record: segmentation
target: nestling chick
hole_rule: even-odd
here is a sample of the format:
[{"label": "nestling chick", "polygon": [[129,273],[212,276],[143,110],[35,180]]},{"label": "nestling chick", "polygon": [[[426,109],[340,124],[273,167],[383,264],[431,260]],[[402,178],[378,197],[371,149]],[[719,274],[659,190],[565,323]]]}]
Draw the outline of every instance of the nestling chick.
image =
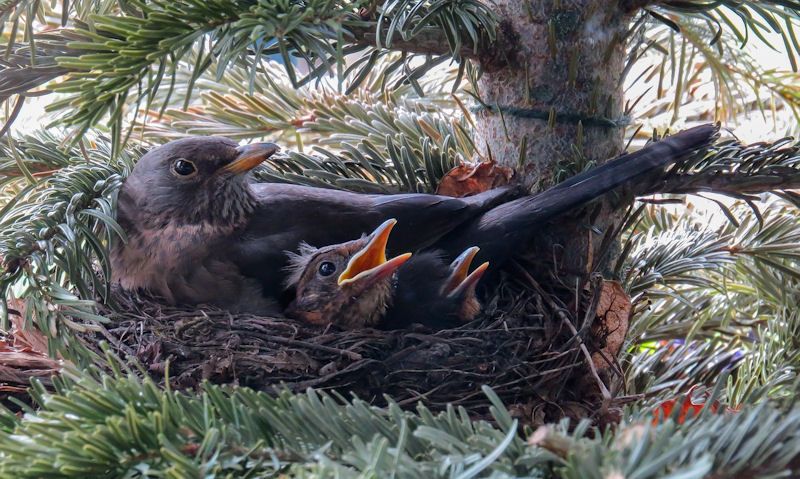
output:
[{"label": "nestling chick", "polygon": [[394,275],[398,268],[411,257],[411,252],[386,260],[386,245],[396,220],[391,219],[384,222],[370,235],[356,240],[317,249],[307,245],[302,246],[299,254],[292,254],[290,261],[290,275],[288,285],[296,287],[296,297],[286,310],[287,316],[318,325],[334,324],[346,329],[374,326],[379,322],[392,301]]},{"label": "nestling chick", "polygon": [[475,295],[475,286],[489,264],[484,264],[468,275],[470,265],[478,248],[469,248],[449,266],[438,253],[425,252],[413,256],[407,254],[386,260],[385,246],[390,232],[396,221],[388,220],[366,238],[317,249],[305,246],[297,256],[293,254],[291,284],[296,287],[296,298],[287,311],[287,315],[315,324],[334,324],[346,328],[374,326],[390,329],[407,328],[412,323],[420,323],[432,327],[445,327],[470,320],[479,312],[480,306]]},{"label": "nestling chick", "polygon": [[346,242],[373,228],[389,218],[399,218],[403,222],[393,235],[392,242],[399,249],[413,251],[430,245],[449,232],[501,203],[520,196],[516,188],[500,188],[465,198],[454,198],[424,194],[374,195],[296,185],[252,181],[249,172],[277,152],[279,146],[269,143],[256,143],[244,146],[223,137],[188,137],[159,146],[141,157],[120,190],[117,205],[117,220],[128,239],[113,242],[111,253],[113,280],[125,289],[146,291],[171,304],[211,304],[235,311],[269,315],[284,299],[282,287],[287,278],[287,250],[296,251],[302,241],[323,245]]},{"label": "nestling chick", "polygon": [[119,192],[117,220],[128,239],[115,241],[111,253],[113,280],[127,290],[146,290],[172,304],[211,304],[235,311],[268,314],[274,303],[284,303],[281,286],[287,281],[285,250],[295,251],[302,241],[318,244],[342,243],[392,217],[402,222],[392,235],[392,245],[399,250],[417,251],[432,247],[450,259],[474,244],[482,247],[481,254],[497,268],[535,237],[547,221],[597,198],[622,185],[645,179],[712,141],[718,131],[714,125],[703,125],[680,133],[575,176],[553,188],[535,196],[519,198],[519,188],[499,188],[463,198],[421,194],[373,195],[287,184],[252,182],[247,173],[275,153],[279,147],[268,142],[239,147],[235,141],[218,137],[191,137],[170,142],[153,149],[140,159]]},{"label": "nestling chick", "polygon": [[474,319],[481,310],[481,306],[476,294],[477,284],[489,266],[488,262],[481,264],[470,274],[469,269],[480,248],[471,246],[448,265],[440,251],[419,252],[398,271],[392,307],[388,309],[380,327],[387,329],[402,329],[416,323],[435,329],[451,328]]}]

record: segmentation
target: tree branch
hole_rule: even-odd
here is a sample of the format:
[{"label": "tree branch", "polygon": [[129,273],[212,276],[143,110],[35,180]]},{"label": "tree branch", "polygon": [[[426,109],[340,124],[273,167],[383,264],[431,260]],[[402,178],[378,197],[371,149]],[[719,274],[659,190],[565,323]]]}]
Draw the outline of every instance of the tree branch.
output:
[{"label": "tree branch", "polygon": [[649,182],[642,182],[631,187],[635,196],[644,196],[660,193],[672,194],[709,193],[717,193],[737,197],[767,192],[774,192],[800,188],[800,143],[791,138],[786,138],[770,143],[758,143],[750,145],[743,145],[732,139],[721,140],[707,149],[691,155],[670,171]]},{"label": "tree branch", "polygon": [[786,175],[772,175],[768,174],[758,175],[742,175],[734,173],[690,175],[677,175],[667,179],[658,193],[684,194],[708,192],[730,195],[734,196],[754,194],[800,188],[800,171]]},{"label": "tree branch", "polygon": [[[383,42],[379,44],[384,48],[397,51],[418,54],[445,55],[451,53],[447,40],[438,28],[424,28],[409,39],[394,38],[389,46]],[[353,35],[352,41],[356,44],[374,47],[378,47],[378,36],[374,25],[347,28]],[[464,58],[477,59],[479,51],[469,42],[462,45],[456,54]]]},{"label": "tree branch", "polygon": [[[518,37],[507,20],[502,20],[498,25],[494,42],[485,41],[477,45],[465,38],[457,52],[452,52],[447,39],[440,28],[430,27],[423,28],[410,39],[394,38],[390,44],[380,43],[382,47],[390,50],[416,54],[449,55],[478,61],[486,69],[495,69],[511,63],[514,58]],[[348,28],[352,35],[352,41],[356,44],[374,46],[379,44],[375,25]]]}]

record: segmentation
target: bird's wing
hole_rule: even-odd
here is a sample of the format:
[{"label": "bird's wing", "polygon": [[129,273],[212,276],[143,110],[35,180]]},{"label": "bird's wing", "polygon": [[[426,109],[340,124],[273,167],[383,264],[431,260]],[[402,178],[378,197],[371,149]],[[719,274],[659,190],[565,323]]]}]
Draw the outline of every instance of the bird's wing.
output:
[{"label": "bird's wing", "polygon": [[502,204],[520,196],[521,190],[513,187],[501,187],[471,197],[459,198],[421,194],[377,195],[371,195],[371,208],[382,218],[396,218],[398,222],[393,231],[389,246],[394,251],[416,251],[432,244],[446,234],[468,221]]},{"label": "bird's wing", "polygon": [[257,278],[264,286],[267,296],[278,295],[287,274],[285,270],[289,259],[286,251],[296,251],[301,241],[319,247],[350,241],[370,232],[387,219],[394,218],[399,221],[390,238],[389,250],[394,253],[418,250],[432,243],[445,234],[470,219],[501,203],[519,195],[518,189],[500,188],[467,198],[455,198],[424,194],[368,195],[326,189],[284,184],[259,184],[252,187],[257,200],[257,205],[245,230],[232,240],[233,257],[245,276]]}]

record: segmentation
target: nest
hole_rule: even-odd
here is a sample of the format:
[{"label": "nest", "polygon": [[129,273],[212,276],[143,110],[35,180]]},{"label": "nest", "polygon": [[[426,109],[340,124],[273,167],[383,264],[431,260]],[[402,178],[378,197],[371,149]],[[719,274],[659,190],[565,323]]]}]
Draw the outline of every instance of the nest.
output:
[{"label": "nest", "polygon": [[[601,424],[613,421],[615,412],[607,387],[614,370],[614,352],[603,354],[608,338],[616,332],[604,326],[599,328],[593,312],[604,295],[602,284],[580,292],[580,308],[556,301],[557,295],[511,281],[504,281],[486,305],[480,318],[459,328],[434,331],[421,326],[399,331],[322,329],[287,319],[233,314],[219,309],[167,307],[149,298],[117,292],[115,308],[102,312],[113,321],[102,335],[122,357],[133,358],[176,388],[195,388],[204,381],[241,385],[268,392],[284,389],[301,391],[311,387],[359,397],[380,406],[389,398],[407,408],[422,400],[432,410],[442,410],[450,404],[463,407],[476,417],[485,417],[490,402],[481,387],[488,385],[525,423],[535,425],[567,417],[592,419]],[[590,353],[608,359],[599,368],[588,359]],[[87,340],[88,346],[97,348],[98,336]]]}]

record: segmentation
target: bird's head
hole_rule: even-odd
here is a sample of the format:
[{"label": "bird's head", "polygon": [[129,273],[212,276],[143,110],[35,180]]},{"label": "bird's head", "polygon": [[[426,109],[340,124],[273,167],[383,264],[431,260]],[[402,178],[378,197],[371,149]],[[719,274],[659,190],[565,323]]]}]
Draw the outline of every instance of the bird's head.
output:
[{"label": "bird's head", "polygon": [[466,250],[453,261],[449,267],[450,273],[441,290],[440,294],[458,305],[457,315],[460,320],[466,322],[473,320],[481,310],[481,305],[477,297],[476,288],[479,281],[489,266],[488,262],[483,263],[470,273],[469,270],[472,262],[479,251],[479,247],[471,247]]},{"label": "bird's head", "polygon": [[353,241],[317,249],[307,246],[301,248],[300,254],[293,255],[290,268],[292,272],[289,282],[296,290],[296,297],[287,310],[287,315],[317,325],[335,324],[347,328],[370,326],[378,323],[391,302],[393,291],[393,277],[398,268],[412,256],[408,253],[386,259],[386,245],[396,220],[390,218],[369,235]]},{"label": "bird's head", "polygon": [[191,137],[170,142],[151,150],[140,159],[126,181],[120,197],[121,208],[131,208],[148,213],[147,217],[159,222],[166,221],[191,224],[208,223],[221,223],[232,224],[243,218],[252,208],[252,199],[247,184],[247,173],[279,150],[277,145],[270,143],[257,143],[241,147],[232,140],[221,137]]}]

